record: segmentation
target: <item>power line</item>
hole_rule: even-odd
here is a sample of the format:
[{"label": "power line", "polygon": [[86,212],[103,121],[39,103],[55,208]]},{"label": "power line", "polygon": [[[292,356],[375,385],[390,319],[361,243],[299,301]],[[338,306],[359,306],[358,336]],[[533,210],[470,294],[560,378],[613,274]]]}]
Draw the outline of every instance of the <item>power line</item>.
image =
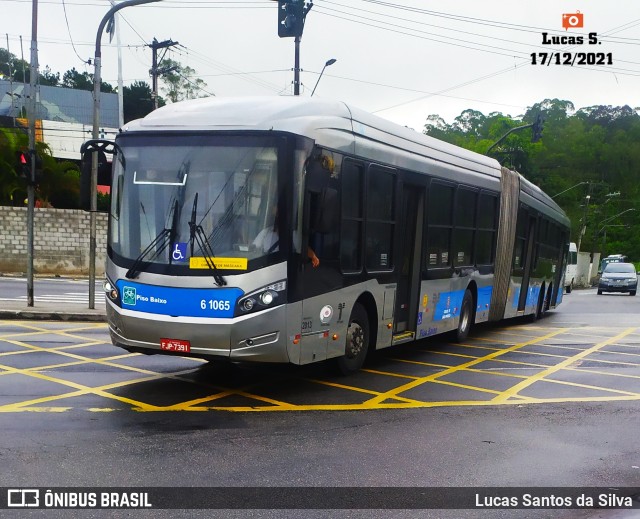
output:
[{"label": "power line", "polygon": [[88,60],[84,60],[78,53],[75,46],[71,33],[66,10],[65,0],[62,0],[62,4],[64,13],[65,20],[69,36],[73,50],[78,58],[85,64],[87,64],[90,62]]}]

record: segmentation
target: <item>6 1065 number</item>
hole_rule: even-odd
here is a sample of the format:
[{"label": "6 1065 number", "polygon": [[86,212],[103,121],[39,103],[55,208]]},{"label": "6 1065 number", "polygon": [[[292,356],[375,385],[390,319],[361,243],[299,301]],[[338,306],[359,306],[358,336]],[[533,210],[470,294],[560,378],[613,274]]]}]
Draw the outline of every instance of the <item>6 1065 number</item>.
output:
[{"label": "6 1065 number", "polygon": [[227,311],[231,309],[231,305],[230,301],[220,300],[213,300],[215,299],[205,300],[204,299],[200,301],[200,308],[203,310],[216,310]]}]

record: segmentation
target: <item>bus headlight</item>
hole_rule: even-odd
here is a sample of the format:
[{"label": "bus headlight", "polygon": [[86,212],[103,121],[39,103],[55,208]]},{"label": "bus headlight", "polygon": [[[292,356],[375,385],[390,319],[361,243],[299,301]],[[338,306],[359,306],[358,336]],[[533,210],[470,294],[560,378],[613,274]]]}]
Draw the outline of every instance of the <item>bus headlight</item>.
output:
[{"label": "bus headlight", "polygon": [[267,306],[271,304],[277,295],[270,291],[265,291],[260,295],[260,299],[263,305]]},{"label": "bus headlight", "polygon": [[282,280],[261,288],[248,294],[242,298],[238,300],[235,315],[243,315],[250,312],[263,310],[267,308],[275,306],[277,304],[284,304],[286,301],[286,281]]},{"label": "bus headlight", "polygon": [[116,301],[117,301],[119,297],[119,294],[118,290],[114,284],[108,279],[108,278],[104,280],[103,285],[103,289],[105,293],[111,300]]}]

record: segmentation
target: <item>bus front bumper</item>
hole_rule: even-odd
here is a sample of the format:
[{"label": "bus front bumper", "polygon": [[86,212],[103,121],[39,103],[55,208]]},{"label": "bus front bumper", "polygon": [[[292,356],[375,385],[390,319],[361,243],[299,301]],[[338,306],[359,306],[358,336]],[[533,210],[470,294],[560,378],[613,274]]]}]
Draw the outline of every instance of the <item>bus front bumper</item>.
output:
[{"label": "bus front bumper", "polygon": [[[168,354],[235,361],[248,361],[284,363],[290,362],[286,345],[286,314],[284,305],[245,316],[230,319],[210,318],[177,317],[125,310],[107,301],[107,317],[112,343],[129,351],[150,354]],[[163,349],[161,344],[170,341],[183,345],[188,344],[188,350],[170,351]]]}]

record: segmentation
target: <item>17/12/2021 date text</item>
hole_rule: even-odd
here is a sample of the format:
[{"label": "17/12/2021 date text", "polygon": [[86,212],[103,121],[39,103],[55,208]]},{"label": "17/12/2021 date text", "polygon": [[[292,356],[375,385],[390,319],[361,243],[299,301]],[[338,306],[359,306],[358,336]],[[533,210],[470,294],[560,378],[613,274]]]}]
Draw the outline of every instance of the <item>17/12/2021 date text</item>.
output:
[{"label": "17/12/2021 date text", "polygon": [[612,53],[590,53],[579,52],[575,53],[567,52],[539,52],[530,54],[532,65],[563,65],[570,66],[593,65],[613,65],[613,60]]}]

